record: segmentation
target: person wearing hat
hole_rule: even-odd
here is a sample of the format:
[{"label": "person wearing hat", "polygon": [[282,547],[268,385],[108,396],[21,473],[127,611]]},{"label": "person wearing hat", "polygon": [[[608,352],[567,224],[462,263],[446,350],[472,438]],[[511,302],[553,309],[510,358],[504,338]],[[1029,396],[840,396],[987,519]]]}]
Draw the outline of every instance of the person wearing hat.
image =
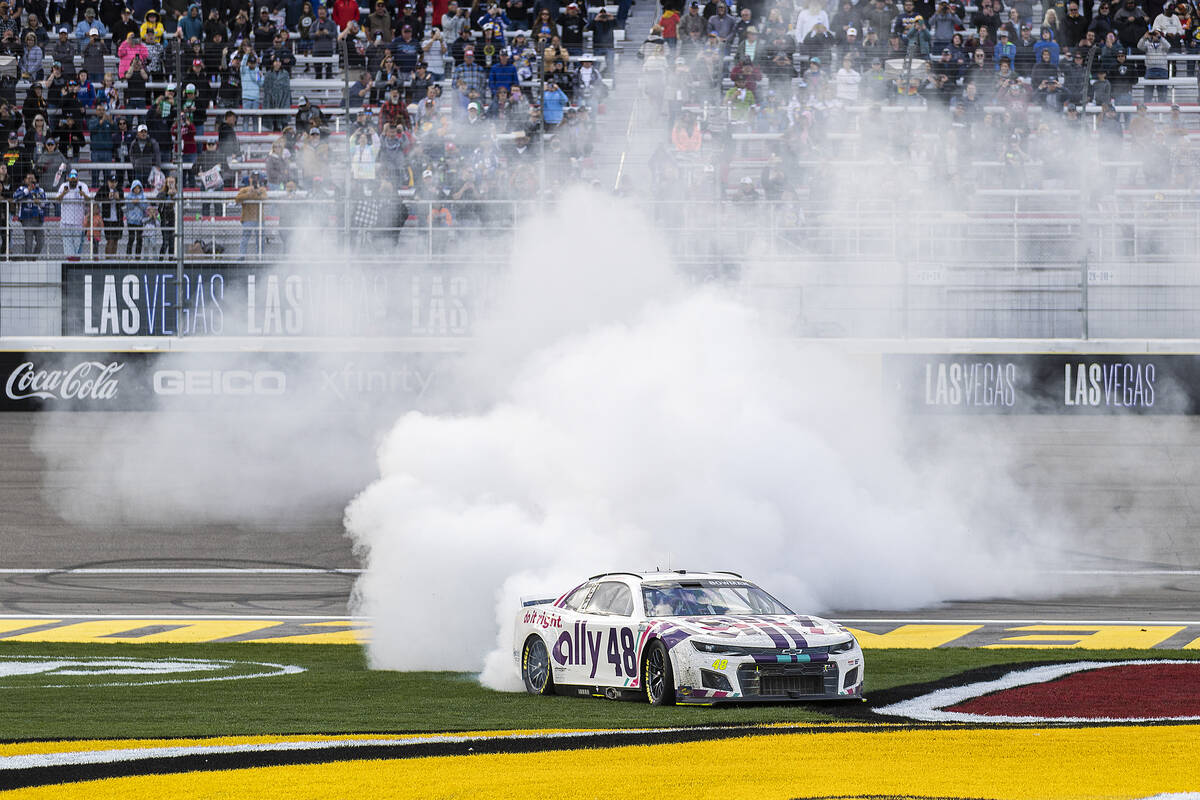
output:
[{"label": "person wearing hat", "polygon": [[109,48],[96,28],[91,28],[86,36],[81,49],[82,63],[82,68],[86,70],[90,76],[100,80],[105,73],[105,58],[109,53]]},{"label": "person wearing hat", "polygon": [[165,34],[165,29],[159,17],[159,13],[153,9],[146,11],[144,21],[140,27],[140,36],[143,42],[147,45],[154,44],[162,42]]},{"label": "person wearing hat", "polygon": [[373,9],[366,19],[366,27],[369,37],[372,41],[378,33],[384,42],[391,42],[393,38],[392,16],[388,11],[385,0],[376,0]]},{"label": "person wearing hat", "polygon": [[[111,19],[105,18],[104,22],[108,25],[111,36],[112,47],[117,47],[126,40],[129,33],[135,33],[140,35],[140,25],[132,17],[132,10],[120,3],[121,7],[117,17]],[[101,9],[101,17],[104,18],[104,5]]]},{"label": "person wearing hat", "polygon": [[112,171],[105,174],[103,183],[96,191],[95,198],[104,228],[105,255],[116,255],[124,224],[124,212],[125,196],[122,190],[118,173]]},{"label": "person wearing hat", "polygon": [[40,185],[52,187],[56,187],[59,181],[64,179],[69,169],[67,159],[61,151],[60,143],[52,134],[44,140],[43,150],[36,158],[35,163]]},{"label": "person wearing hat", "polygon": [[118,77],[124,80],[127,76],[136,58],[140,65],[145,65],[149,59],[149,52],[147,46],[140,41],[140,33],[130,32],[122,43],[117,47],[118,63]]},{"label": "person wearing hat", "polygon": [[107,25],[102,21],[96,17],[96,13],[94,7],[88,6],[84,11],[83,17],[77,24],[74,30],[74,38],[78,41],[85,41],[90,34],[91,29],[96,29],[98,34],[103,38],[108,36],[109,31]]},{"label": "person wearing hat", "polygon": [[14,191],[13,200],[17,208],[17,216],[24,230],[24,254],[29,255],[39,255],[43,252],[45,244],[43,227],[48,211],[45,192],[38,184],[38,178],[34,170],[25,175],[24,185]]},{"label": "person wearing hat", "polygon": [[61,205],[60,224],[63,254],[68,257],[81,255],[84,237],[84,224],[90,210],[90,203],[94,196],[86,184],[79,180],[77,170],[70,169],[66,180],[59,187],[55,198]]},{"label": "person wearing hat", "polygon": [[146,124],[141,124],[137,126],[135,138],[129,146],[129,158],[133,168],[131,173],[135,179],[144,183],[148,180],[152,168],[161,165],[162,161],[161,149],[157,141],[149,136],[149,130]]},{"label": "person wearing hat", "polygon": [[1007,28],[1002,27],[998,32],[999,40],[995,45],[993,49],[993,62],[995,66],[995,70],[999,72],[999,66],[1001,58],[1008,58],[1010,65],[1014,63],[1016,58],[1016,45],[1009,41],[1009,33]]},{"label": "person wearing hat", "polygon": [[255,20],[253,34],[254,48],[261,58],[264,52],[271,47],[278,31],[276,23],[270,16],[269,7],[260,5],[258,18]]},{"label": "person wearing hat", "polygon": [[262,254],[262,245],[263,211],[268,194],[267,190],[256,173],[252,172],[243,180],[243,184],[236,196],[236,200],[241,206],[241,221],[243,230],[241,239],[240,252],[242,256],[254,256]]},{"label": "person wearing hat", "polygon": [[54,60],[63,65],[67,65],[68,69],[72,69],[77,49],[74,43],[69,38],[69,29],[66,25],[62,25],[58,29],[56,41],[49,47],[49,53]]}]

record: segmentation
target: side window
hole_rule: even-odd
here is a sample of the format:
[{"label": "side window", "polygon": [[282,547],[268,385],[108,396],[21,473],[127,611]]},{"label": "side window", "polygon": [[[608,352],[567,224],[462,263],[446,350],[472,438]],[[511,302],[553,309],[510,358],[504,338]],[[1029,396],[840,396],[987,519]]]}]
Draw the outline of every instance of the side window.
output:
[{"label": "side window", "polygon": [[564,602],[564,607],[576,611],[580,609],[589,595],[595,588],[597,584],[591,583],[587,583],[573,591]]},{"label": "side window", "polygon": [[626,616],[630,616],[633,611],[633,602],[631,590],[626,584],[618,582],[606,582],[599,585],[585,609],[588,612]]}]

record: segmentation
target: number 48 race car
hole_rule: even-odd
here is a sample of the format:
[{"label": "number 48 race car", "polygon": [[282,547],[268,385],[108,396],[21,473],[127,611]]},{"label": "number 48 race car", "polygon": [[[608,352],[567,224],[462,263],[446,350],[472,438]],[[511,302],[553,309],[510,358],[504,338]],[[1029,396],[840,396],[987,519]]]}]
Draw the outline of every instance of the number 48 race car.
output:
[{"label": "number 48 race car", "polygon": [[515,625],[514,656],[530,694],[556,693],[604,696],[613,699],[642,694],[653,704],[852,699],[861,697],[864,677],[863,654],[854,636],[843,626],[820,618],[796,614],[756,585],[734,573],[677,571],[646,573],[619,572],[597,575],[556,599],[525,599]]}]

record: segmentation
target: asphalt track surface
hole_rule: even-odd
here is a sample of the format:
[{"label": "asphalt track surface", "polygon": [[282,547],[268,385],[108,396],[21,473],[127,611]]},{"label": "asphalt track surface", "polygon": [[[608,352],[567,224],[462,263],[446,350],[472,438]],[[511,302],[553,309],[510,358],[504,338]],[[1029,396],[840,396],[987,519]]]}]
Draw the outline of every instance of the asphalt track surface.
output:
[{"label": "asphalt track surface", "polygon": [[[354,444],[367,454],[362,461],[313,482],[324,491],[304,490],[295,502],[275,500],[235,522],[196,503],[158,503],[153,514],[123,513],[121,498],[114,501],[111,475],[102,467],[107,452],[117,465],[136,458],[148,441],[131,447],[126,439],[145,422],[135,415],[75,414],[39,415],[0,415],[0,614],[330,616],[345,615],[358,563],[342,530],[342,513],[347,501],[371,479],[370,433]],[[949,602],[931,608],[826,610],[838,619],[930,619],[1196,621],[1200,618],[1200,537],[1196,536],[1200,499],[1200,421],[1181,417],[1043,417],[914,419],[910,437],[934,447],[949,425],[966,425],[981,435],[1000,434],[1019,454],[1016,467],[1033,507],[1078,531],[1067,551],[1052,554],[1070,570],[1044,571],[1047,592],[1036,598]],[[147,492],[160,496],[177,490],[163,474],[161,459],[148,459]],[[267,448],[260,464],[242,464],[247,470],[267,469],[273,456]],[[204,488],[219,506],[223,486],[219,481]]]}]

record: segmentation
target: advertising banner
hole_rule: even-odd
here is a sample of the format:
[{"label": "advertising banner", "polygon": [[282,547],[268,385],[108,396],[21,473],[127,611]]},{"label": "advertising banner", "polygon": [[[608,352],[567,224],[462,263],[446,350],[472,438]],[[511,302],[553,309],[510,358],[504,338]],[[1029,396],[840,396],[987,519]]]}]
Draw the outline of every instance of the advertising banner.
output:
[{"label": "advertising banner", "polygon": [[385,352],[264,352],[242,353],[196,352],[151,353],[141,352],[0,352],[0,377],[4,382],[4,393],[0,400],[0,411],[103,411],[208,410],[216,408],[271,408],[272,402],[284,408],[298,405],[331,412],[358,411],[369,406],[398,410],[435,406],[433,389],[447,382],[452,355]]},{"label": "advertising banner", "polygon": [[949,414],[1200,414],[1200,405],[1194,398],[1200,395],[1200,355],[1185,354],[1139,355],[1103,354],[943,354],[927,355],[895,354],[883,356],[884,391],[899,399],[906,410],[916,413]]},{"label": "advertising banner", "polygon": [[62,263],[62,334],[73,336],[367,336],[468,337],[486,273],[458,266],[348,265],[300,266],[223,263],[188,264],[180,275],[174,263]]}]

